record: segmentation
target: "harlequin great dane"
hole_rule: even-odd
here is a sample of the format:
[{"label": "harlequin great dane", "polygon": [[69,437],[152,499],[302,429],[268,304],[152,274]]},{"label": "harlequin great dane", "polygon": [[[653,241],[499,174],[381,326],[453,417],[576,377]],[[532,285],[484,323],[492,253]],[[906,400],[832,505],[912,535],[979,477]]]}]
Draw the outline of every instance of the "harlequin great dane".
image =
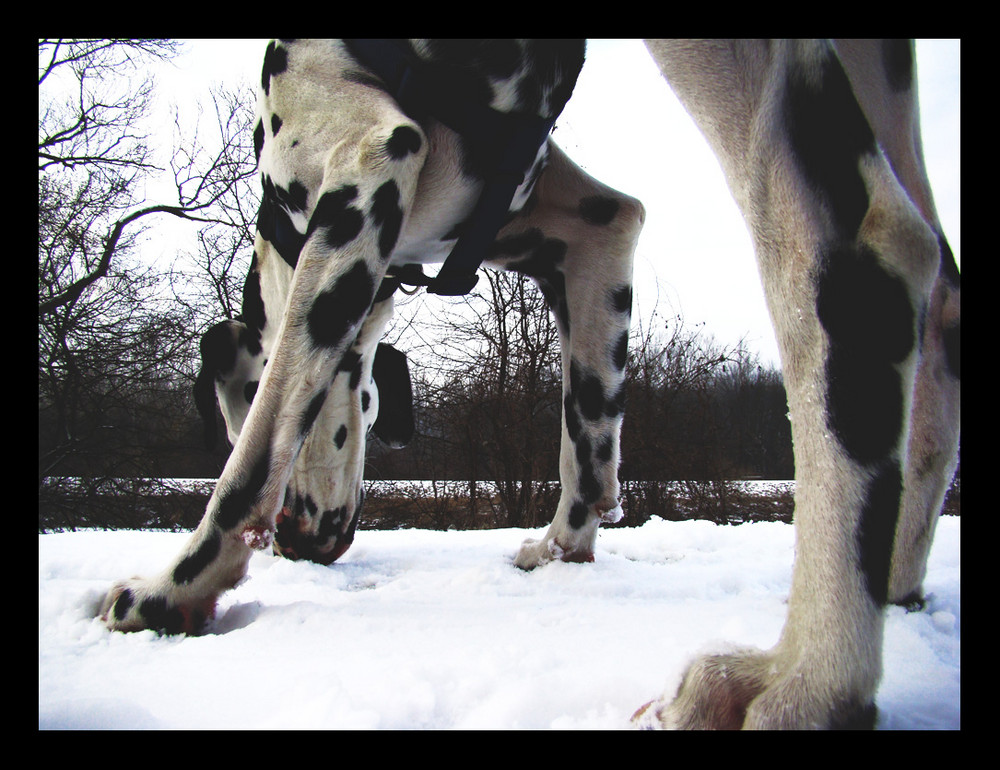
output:
[{"label": "harlequin great dane", "polygon": [[[559,325],[565,374],[559,509],[542,540],[524,542],[514,562],[527,570],[554,559],[592,561],[598,525],[617,516],[619,435],[631,292],[631,259],[644,214],[640,203],[586,176],[544,135],[568,98],[583,60],[584,44],[564,41],[410,41],[396,45],[388,66],[360,41],[295,40],[271,43],[265,56],[256,137],[264,193],[248,293],[259,316],[244,327],[243,356],[269,362],[235,376],[242,384],[261,374],[250,411],[225,412],[235,446],[198,529],[174,563],[158,576],[117,583],[106,597],[102,615],[113,630],[196,631],[212,612],[218,595],[243,578],[251,551],[275,543],[278,551],[328,562],[349,546],[360,507],[364,433],[374,418],[376,388],[371,373],[398,277],[447,258],[437,291],[465,290],[477,262],[530,275],[539,284]],[[689,667],[676,694],[646,705],[634,717],[638,724],[674,727],[872,727],[886,602],[918,600],[934,523],[955,463],[959,426],[959,273],[940,228],[924,170],[916,115],[913,46],[895,41],[650,41],[649,50],[717,154],[752,236],[779,344],[792,424],[796,470],[796,557],[785,628],[774,649],[703,657]]]}]

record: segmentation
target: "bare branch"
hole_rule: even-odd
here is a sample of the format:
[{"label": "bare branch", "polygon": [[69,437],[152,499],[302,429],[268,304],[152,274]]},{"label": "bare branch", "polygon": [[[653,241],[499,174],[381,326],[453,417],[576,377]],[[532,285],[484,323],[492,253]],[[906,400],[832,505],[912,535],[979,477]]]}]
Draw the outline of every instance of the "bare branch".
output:
[{"label": "bare branch", "polygon": [[106,239],[102,255],[96,268],[55,295],[39,303],[39,316],[42,317],[65,305],[76,301],[85,290],[99,279],[107,276],[113,256],[122,235],[128,225],[148,215],[156,213],[167,213],[179,218],[208,223],[222,223],[222,220],[193,216],[190,210],[175,206],[163,205],[154,205],[139,210],[117,221]]}]

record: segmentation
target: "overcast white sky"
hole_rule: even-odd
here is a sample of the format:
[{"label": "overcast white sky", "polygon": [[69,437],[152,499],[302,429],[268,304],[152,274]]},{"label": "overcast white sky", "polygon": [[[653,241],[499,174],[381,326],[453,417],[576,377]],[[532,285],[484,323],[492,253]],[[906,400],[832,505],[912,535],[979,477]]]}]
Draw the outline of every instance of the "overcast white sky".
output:
[{"label": "overcast white sky", "polygon": [[[700,323],[722,343],[732,344],[742,338],[766,362],[778,365],[778,356],[748,234],[712,153],[658,72],[640,40],[590,40],[587,61],[574,94],[556,128],[555,139],[590,175],[643,201],[648,215],[636,255],[636,295],[638,312],[647,319],[654,306],[667,318],[681,313],[687,325]],[[954,254],[960,263],[959,180],[960,73],[958,40],[918,41],[918,67],[924,146],[937,205]],[[191,40],[160,81],[164,99],[190,105],[190,99],[206,96],[209,85],[219,82],[257,83],[266,40]]]}]

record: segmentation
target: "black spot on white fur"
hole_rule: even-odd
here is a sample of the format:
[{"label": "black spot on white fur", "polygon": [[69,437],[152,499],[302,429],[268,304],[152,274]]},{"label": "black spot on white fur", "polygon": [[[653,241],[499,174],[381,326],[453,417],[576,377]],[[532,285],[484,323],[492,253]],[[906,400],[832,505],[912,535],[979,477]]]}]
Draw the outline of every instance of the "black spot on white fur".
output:
[{"label": "black spot on white fur", "polygon": [[271,78],[286,71],[288,63],[288,54],[286,49],[276,44],[272,41],[266,48],[261,80],[261,85],[263,90],[266,95],[270,94]]},{"label": "black spot on white fur", "polygon": [[358,324],[368,310],[374,296],[375,286],[372,277],[363,261],[358,261],[329,289],[318,294],[308,314],[308,325],[310,336],[316,345],[322,347],[332,347],[340,344],[350,330]]},{"label": "black spot on white fur", "polygon": [[825,254],[818,284],[817,315],[829,338],[827,369],[828,423],[840,442],[852,457],[865,464],[882,460],[893,450],[900,438],[904,422],[905,396],[898,367],[912,352],[915,342],[915,315],[904,283],[881,267],[875,254],[867,249],[839,248]]},{"label": "black spot on white fur", "polygon": [[818,79],[810,72],[790,71],[785,94],[785,118],[792,149],[806,177],[816,193],[824,199],[834,219],[834,226],[844,239],[853,240],[868,209],[868,194],[859,170],[859,161],[862,156],[878,153],[874,136],[855,98],[849,82],[836,56],[832,53],[822,62]]},{"label": "black spot on white fur", "polygon": [[609,224],[615,217],[619,209],[619,202],[614,198],[602,196],[591,196],[581,199],[579,205],[579,213],[582,219],[588,224],[601,226]]},{"label": "black spot on white fur", "polygon": [[327,396],[327,392],[325,389],[314,395],[302,417],[299,428],[300,437],[308,434],[321,411]]},{"label": "black spot on white fur", "polygon": [[322,231],[320,236],[327,247],[333,249],[341,248],[358,236],[364,224],[364,214],[349,204],[356,199],[358,192],[355,186],[346,186],[324,194],[320,199],[310,219],[306,235],[311,238],[318,230]]},{"label": "black spot on white fur", "polygon": [[381,258],[386,261],[391,255],[394,248],[401,228],[403,217],[403,212],[401,208],[399,189],[394,180],[389,180],[379,187],[373,195],[371,209],[372,220],[379,229],[379,249]]},{"label": "black spot on white fur", "polygon": [[215,513],[215,521],[223,531],[231,530],[241,523],[250,511],[252,505],[258,498],[260,492],[268,478],[270,469],[270,451],[266,450],[253,465],[247,478],[241,485],[222,490],[217,489],[216,493],[219,497],[217,509]]},{"label": "black spot on white fur", "polygon": [[883,465],[869,483],[862,512],[858,536],[861,570],[865,577],[868,591],[874,602],[880,607],[888,602],[889,571],[893,545],[903,487],[902,476],[898,462],[888,462]]},{"label": "black spot on white fur", "polygon": [[194,580],[205,568],[215,560],[221,549],[221,535],[217,532],[213,532],[200,543],[195,552],[181,561],[175,568],[172,575],[174,583],[181,585],[187,584]]},{"label": "black spot on white fur", "polygon": [[906,39],[887,39],[882,42],[882,61],[887,81],[892,91],[901,92],[909,90],[913,84],[914,63],[913,58],[913,41]]},{"label": "black spot on white fur", "polygon": [[396,127],[386,144],[386,150],[389,157],[393,160],[400,160],[419,151],[422,145],[422,140],[419,132],[407,124]]}]

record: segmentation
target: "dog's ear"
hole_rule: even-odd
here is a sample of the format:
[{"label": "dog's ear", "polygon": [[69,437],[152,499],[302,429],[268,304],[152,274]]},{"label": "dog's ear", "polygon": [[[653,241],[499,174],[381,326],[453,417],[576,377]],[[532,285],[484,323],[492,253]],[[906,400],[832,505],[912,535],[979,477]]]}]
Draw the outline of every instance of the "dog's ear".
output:
[{"label": "dog's ear", "polygon": [[373,428],[377,436],[391,447],[398,448],[406,446],[412,438],[415,429],[413,413],[412,388],[405,354],[388,344],[380,343],[377,348],[372,371],[379,395],[378,416]]}]

